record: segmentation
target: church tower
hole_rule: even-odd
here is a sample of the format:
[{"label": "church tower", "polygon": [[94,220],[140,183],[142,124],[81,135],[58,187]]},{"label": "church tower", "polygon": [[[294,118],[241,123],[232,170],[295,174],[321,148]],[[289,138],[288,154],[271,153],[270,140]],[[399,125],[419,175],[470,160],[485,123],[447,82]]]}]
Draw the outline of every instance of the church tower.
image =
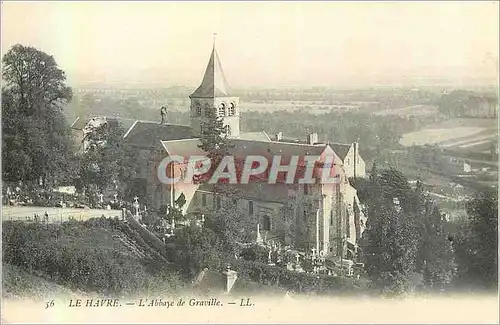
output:
[{"label": "church tower", "polygon": [[239,116],[239,97],[232,97],[229,90],[227,83],[214,43],[213,49],[202,81],[199,87],[189,96],[191,101],[190,110],[191,122],[191,126],[196,135],[201,135],[201,128],[202,122],[211,112],[216,114],[217,117],[222,117],[228,136],[233,137],[238,137],[240,133]]}]

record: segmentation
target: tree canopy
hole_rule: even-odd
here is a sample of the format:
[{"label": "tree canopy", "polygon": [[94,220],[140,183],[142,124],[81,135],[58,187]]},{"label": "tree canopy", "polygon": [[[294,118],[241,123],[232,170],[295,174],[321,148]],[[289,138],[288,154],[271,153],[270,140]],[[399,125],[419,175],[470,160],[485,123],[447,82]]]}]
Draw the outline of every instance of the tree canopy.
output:
[{"label": "tree canopy", "polygon": [[476,197],[468,202],[466,206],[467,210],[467,217],[463,222],[458,233],[453,239],[453,244],[456,251],[458,268],[458,284],[467,286],[480,287],[486,289],[497,289],[498,285],[498,195],[495,191],[490,190],[478,193]]},{"label": "tree canopy", "polygon": [[407,293],[419,288],[423,288],[431,290],[441,290],[451,282],[454,268],[452,248],[445,230],[447,222],[432,200],[424,194],[421,184],[417,184],[415,189],[411,188],[406,179],[401,173],[394,169],[384,170],[379,172],[374,165],[371,171],[370,179],[364,182],[357,180],[366,208],[365,213],[368,217],[367,228],[364,233],[360,245],[362,249],[362,257],[366,264],[366,270],[374,286],[386,293],[397,294]]},{"label": "tree canopy", "polygon": [[85,152],[81,155],[78,176],[79,187],[89,192],[100,191],[101,193],[111,186],[115,184],[120,191],[119,195],[123,196],[137,173],[138,166],[135,159],[134,152],[123,143],[123,137],[124,129],[118,124],[108,123],[104,123],[90,129],[84,139],[86,146]]},{"label": "tree canopy", "polygon": [[41,179],[53,184],[66,182],[71,177],[73,160],[70,129],[62,112],[62,106],[68,103],[72,97],[71,89],[65,83],[65,74],[57,65],[53,57],[32,47],[27,47],[20,45],[14,45],[3,57],[3,69],[2,76],[5,82],[2,91],[2,119],[3,139],[2,143],[3,175],[4,180],[11,181],[18,181],[37,182]]}]

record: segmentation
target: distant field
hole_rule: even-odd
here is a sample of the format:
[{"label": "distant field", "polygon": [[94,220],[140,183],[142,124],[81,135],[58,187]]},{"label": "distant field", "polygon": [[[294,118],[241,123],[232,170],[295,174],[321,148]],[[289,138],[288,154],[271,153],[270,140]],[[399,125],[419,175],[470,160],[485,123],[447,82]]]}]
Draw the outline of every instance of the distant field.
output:
[{"label": "distant field", "polygon": [[330,104],[322,101],[271,101],[267,102],[247,101],[240,101],[241,109],[247,111],[261,111],[266,112],[280,110],[293,111],[299,109],[307,109],[307,112],[314,114],[320,114],[332,111],[344,112],[349,111],[356,111],[370,104],[378,104],[375,102],[350,102]]},{"label": "distant field", "polygon": [[383,116],[389,115],[408,116],[417,116],[434,115],[438,114],[438,110],[437,106],[431,105],[415,105],[413,106],[395,109],[389,109],[381,111],[375,112],[374,115]]},{"label": "distant field", "polygon": [[432,144],[438,145],[444,148],[454,148],[469,149],[473,150],[475,146],[483,146],[480,148],[488,147],[496,138],[498,133],[495,119],[453,119],[442,123],[431,125],[421,130],[404,134],[400,142],[401,145],[406,146]]}]

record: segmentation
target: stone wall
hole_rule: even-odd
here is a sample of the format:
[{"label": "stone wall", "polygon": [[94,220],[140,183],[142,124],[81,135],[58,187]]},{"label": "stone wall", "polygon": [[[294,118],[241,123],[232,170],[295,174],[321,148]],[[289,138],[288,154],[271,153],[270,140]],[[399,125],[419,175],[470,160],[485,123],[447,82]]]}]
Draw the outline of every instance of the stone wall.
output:
[{"label": "stone wall", "polygon": [[159,251],[162,252],[165,250],[165,246],[163,242],[155,235],[146,228],[141,225],[134,217],[130,211],[126,211],[126,219],[131,227],[136,230],[137,230],[146,243],[147,243]]}]

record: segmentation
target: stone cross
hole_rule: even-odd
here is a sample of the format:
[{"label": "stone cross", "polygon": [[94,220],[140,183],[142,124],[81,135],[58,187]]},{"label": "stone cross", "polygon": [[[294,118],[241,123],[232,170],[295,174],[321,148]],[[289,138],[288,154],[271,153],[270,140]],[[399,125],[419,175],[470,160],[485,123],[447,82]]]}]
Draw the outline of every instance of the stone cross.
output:
[{"label": "stone cross", "polygon": [[103,203],[103,196],[104,196],[102,193],[98,195],[100,199],[100,202]]}]

